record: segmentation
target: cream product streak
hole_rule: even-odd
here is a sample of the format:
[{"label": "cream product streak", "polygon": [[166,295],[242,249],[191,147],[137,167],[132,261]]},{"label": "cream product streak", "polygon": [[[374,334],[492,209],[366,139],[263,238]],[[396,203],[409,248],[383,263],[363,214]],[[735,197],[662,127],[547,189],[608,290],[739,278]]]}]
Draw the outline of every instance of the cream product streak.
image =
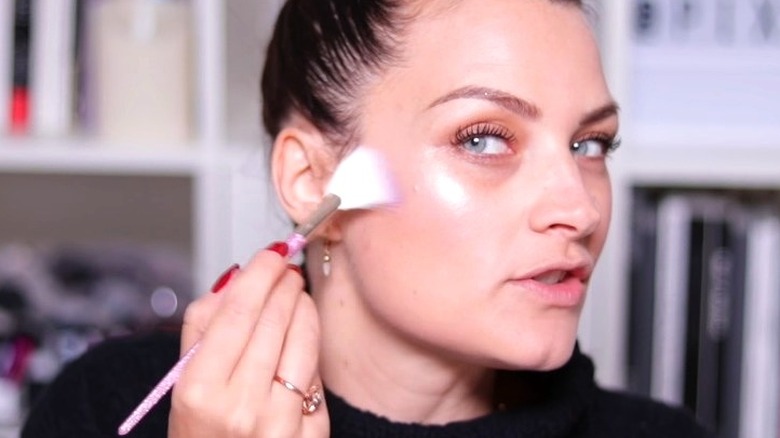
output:
[{"label": "cream product streak", "polygon": [[[398,191],[384,162],[378,153],[370,149],[358,147],[340,162],[326,188],[326,194],[316,209],[308,218],[295,228],[285,241],[289,248],[287,258],[294,257],[303,249],[311,232],[324,222],[337,210],[362,209],[393,205],[399,202]],[[159,402],[178,380],[186,365],[196,353],[201,343],[196,342],[178,361],[118,428],[118,435],[127,435],[153,407]]]}]

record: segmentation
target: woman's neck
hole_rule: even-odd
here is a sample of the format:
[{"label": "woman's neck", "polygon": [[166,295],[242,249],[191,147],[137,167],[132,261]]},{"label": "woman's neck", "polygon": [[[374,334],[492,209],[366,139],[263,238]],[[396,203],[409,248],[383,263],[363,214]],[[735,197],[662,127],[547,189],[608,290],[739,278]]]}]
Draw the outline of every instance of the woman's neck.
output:
[{"label": "woman's neck", "polygon": [[320,354],[320,374],[328,389],[343,398],[351,405],[397,422],[427,424],[441,424],[472,419],[485,415],[493,409],[492,399],[494,374],[491,370],[468,365],[433,355],[430,348],[415,344],[402,334],[378,323],[351,293],[343,291],[328,290],[315,295],[322,325],[322,348]]}]

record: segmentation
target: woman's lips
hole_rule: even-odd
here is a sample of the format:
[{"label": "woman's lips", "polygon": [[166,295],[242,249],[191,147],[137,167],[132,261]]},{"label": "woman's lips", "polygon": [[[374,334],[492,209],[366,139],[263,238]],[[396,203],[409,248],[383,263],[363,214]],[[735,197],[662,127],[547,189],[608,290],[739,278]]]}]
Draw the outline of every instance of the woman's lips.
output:
[{"label": "woman's lips", "polygon": [[[559,271],[557,272],[551,272],[531,278],[516,279],[510,280],[510,284],[533,296],[535,298],[545,304],[554,307],[576,307],[582,304],[586,289],[584,281],[578,276]],[[552,281],[557,279],[560,281]]]}]

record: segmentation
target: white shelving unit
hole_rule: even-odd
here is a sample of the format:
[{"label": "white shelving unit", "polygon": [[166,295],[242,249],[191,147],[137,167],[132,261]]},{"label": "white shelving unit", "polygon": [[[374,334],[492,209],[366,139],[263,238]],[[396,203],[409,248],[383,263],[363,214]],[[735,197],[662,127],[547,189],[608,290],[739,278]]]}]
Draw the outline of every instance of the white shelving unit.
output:
[{"label": "white shelving unit", "polygon": [[[138,201],[132,217],[116,218],[128,227],[136,220],[140,227],[159,225],[163,228],[177,227],[190,230],[189,242],[159,242],[178,243],[191,253],[198,291],[203,291],[224,268],[234,261],[243,261],[256,248],[271,239],[281,237],[286,225],[279,214],[268,214],[275,206],[265,185],[264,138],[260,135],[259,100],[259,74],[263,49],[279,6],[277,1],[219,0],[192,0],[190,4],[193,18],[195,93],[195,132],[190,143],[182,145],[160,144],[153,148],[122,144],[108,144],[92,138],[48,138],[0,136],[0,181],[12,181],[14,186],[0,187],[0,199],[14,200],[31,189],[30,180],[39,184],[68,182],[86,178],[100,185],[106,196],[123,197],[121,192],[110,193],[123,186],[116,182],[134,178],[146,181],[145,188],[155,191],[155,181],[165,184],[171,179],[183,180],[189,189],[168,191],[171,208],[185,211],[168,218],[160,216],[148,205]],[[47,215],[54,219],[59,215],[69,216],[80,210],[88,210],[94,199],[82,198],[67,211],[47,209],[52,203],[44,195],[30,214]],[[83,229],[99,228],[108,213],[97,218],[83,217]],[[72,238],[71,231],[58,237],[56,231],[48,230],[45,244]],[[11,239],[19,233],[0,222],[0,235]],[[137,229],[132,235],[143,235],[144,229]],[[14,205],[3,205],[2,209],[13,209]],[[239,219],[236,212],[246,212]]]},{"label": "white shelving unit", "polygon": [[[281,0],[192,0],[196,40],[197,132],[192,143],[181,148],[160,147],[161,151],[141,150],[102,144],[90,139],[16,139],[0,136],[0,177],[39,178],[58,176],[102,178],[110,192],[113,178],[182,178],[189,182],[188,198],[168,200],[187,209],[188,223],[166,224],[191,229],[189,245],[200,291],[229,264],[244,261],[255,250],[275,238],[283,237],[287,226],[266,183],[264,153],[266,140],[261,133],[259,110],[259,77],[261,56]],[[582,324],[582,348],[594,356],[597,364],[597,377],[605,386],[622,387],[625,383],[626,324],[630,191],[634,185],[709,186],[780,189],[780,136],[754,132],[752,143],[733,147],[722,132],[697,133],[695,147],[685,140],[690,136],[678,128],[638,126],[631,121],[631,0],[602,0],[598,2],[600,36],[607,75],[614,95],[622,107],[623,145],[611,163],[614,192],[613,227],[593,283]],[[138,215],[166,222],[153,211],[137,211]],[[26,190],[21,187],[0,187],[0,195]],[[0,232],[13,235],[15,230],[3,230],[4,224],[0,215]],[[38,200],[44,212],[50,199]],[[83,227],[96,226],[85,216]],[[63,211],[47,211],[54,218]],[[84,204],[72,205],[74,210],[82,209]],[[3,211],[13,205],[1,205]]]},{"label": "white shelving unit", "polygon": [[[593,280],[581,327],[583,348],[594,356],[597,366],[597,379],[606,386],[621,388],[627,384],[625,359],[627,350],[628,284],[630,241],[631,190],[635,187],[670,187],[739,189],[760,189],[780,192],[780,125],[751,127],[722,125],[694,127],[671,124],[644,124],[632,117],[637,102],[632,102],[636,53],[632,52],[633,1],[623,0],[598,0],[600,37],[606,74],[612,91],[621,106],[621,136],[623,144],[610,163],[613,186],[613,211],[610,235]],[[688,105],[692,102],[671,100],[668,105]],[[767,63],[776,63],[776,59],[767,59]]]},{"label": "white shelving unit", "polygon": [[129,147],[110,148],[88,139],[58,139],[40,140],[8,138],[3,140],[4,145],[0,150],[0,171],[8,173],[42,173],[110,175],[119,174],[130,175],[169,176],[192,176],[197,175],[202,159],[198,151],[188,150],[170,150],[156,151],[133,150]]}]

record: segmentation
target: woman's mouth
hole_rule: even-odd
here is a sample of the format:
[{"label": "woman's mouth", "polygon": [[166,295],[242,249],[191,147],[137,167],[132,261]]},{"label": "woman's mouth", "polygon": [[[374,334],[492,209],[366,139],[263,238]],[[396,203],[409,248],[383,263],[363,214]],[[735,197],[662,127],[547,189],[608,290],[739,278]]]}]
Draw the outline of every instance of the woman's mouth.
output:
[{"label": "woman's mouth", "polygon": [[589,264],[577,264],[577,266],[571,265],[567,268],[550,268],[537,271],[538,273],[524,276],[510,280],[511,284],[519,289],[524,293],[530,295],[545,305],[553,307],[576,307],[582,305],[586,291],[586,286],[591,270]]},{"label": "woman's mouth", "polygon": [[539,282],[549,285],[553,285],[558,283],[562,281],[566,277],[567,273],[561,270],[552,271],[533,277],[532,279]]}]

